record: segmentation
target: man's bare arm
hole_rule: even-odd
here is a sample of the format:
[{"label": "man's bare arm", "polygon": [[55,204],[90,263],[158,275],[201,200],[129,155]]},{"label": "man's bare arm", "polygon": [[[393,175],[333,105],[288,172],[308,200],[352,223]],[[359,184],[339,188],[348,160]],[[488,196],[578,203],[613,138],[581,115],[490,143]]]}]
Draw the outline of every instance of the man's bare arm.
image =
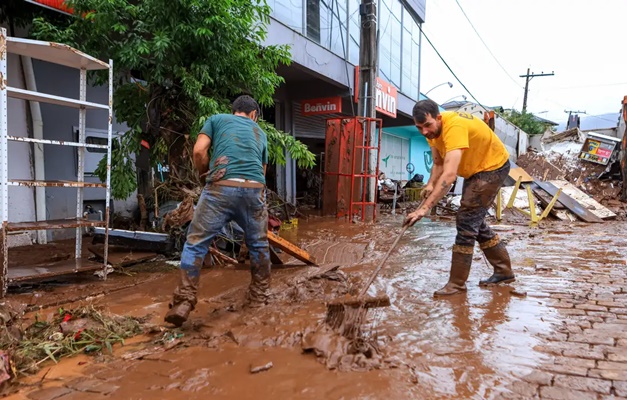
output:
[{"label": "man's bare arm", "polygon": [[209,167],[209,149],[211,145],[211,139],[207,135],[203,134],[199,134],[196,142],[193,149],[193,157],[194,165],[196,169],[201,177],[207,174]]},{"label": "man's bare arm", "polygon": [[440,155],[438,151],[435,147],[431,147],[432,156],[433,160],[433,164],[429,179],[427,183],[427,186],[435,187],[435,185],[443,172],[444,159]]},{"label": "man's bare arm", "polygon": [[[427,210],[436,205],[438,201],[448,193],[452,184],[456,181],[458,168],[462,157],[463,150],[457,149],[446,153],[443,164],[441,174],[434,185],[434,189],[430,195],[429,195],[421,208]],[[435,158],[434,160],[434,167],[435,165]]]},{"label": "man's bare arm", "polygon": [[263,164],[263,173],[265,177],[267,169],[267,164]]}]

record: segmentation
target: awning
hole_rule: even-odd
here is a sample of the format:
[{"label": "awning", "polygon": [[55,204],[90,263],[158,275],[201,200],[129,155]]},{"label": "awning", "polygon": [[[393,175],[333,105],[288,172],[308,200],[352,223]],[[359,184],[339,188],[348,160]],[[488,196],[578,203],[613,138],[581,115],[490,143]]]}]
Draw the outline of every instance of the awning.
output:
[{"label": "awning", "polygon": [[67,14],[72,14],[73,10],[66,5],[64,0],[24,0],[27,2],[60,12]]}]

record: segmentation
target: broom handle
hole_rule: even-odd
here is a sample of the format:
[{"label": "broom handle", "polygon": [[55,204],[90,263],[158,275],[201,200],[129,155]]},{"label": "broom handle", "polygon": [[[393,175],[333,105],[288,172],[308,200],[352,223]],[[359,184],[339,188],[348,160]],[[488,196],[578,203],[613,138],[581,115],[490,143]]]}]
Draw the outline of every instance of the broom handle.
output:
[{"label": "broom handle", "polygon": [[[391,253],[395,248],[405,232],[409,227],[409,225],[405,225],[388,251],[369,279],[366,285],[362,290],[359,296],[360,298],[364,296],[378,274],[389,257]],[[425,197],[420,203],[417,208],[417,209],[421,207],[425,203],[427,199]]]},{"label": "broom handle", "polygon": [[408,229],[409,225],[405,225],[402,229],[395,241],[373,273],[370,277],[366,285],[362,290],[359,297],[363,297],[364,296],[383,266],[394,249],[407,229]]}]

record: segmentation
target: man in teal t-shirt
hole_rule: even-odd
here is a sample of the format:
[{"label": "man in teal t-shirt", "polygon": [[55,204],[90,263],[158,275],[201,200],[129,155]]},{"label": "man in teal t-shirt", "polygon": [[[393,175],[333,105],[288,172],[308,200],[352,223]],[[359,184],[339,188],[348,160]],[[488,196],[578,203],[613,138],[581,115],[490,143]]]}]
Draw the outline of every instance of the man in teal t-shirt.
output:
[{"label": "man in teal t-shirt", "polygon": [[[197,303],[197,293],[201,269],[205,257],[214,238],[228,222],[235,221],[244,231],[245,241],[249,251],[251,266],[251,281],[247,297],[249,306],[258,306],[266,304],[269,296],[270,274],[270,261],[267,234],[267,223],[268,217],[265,198],[265,173],[268,160],[266,135],[256,122],[260,111],[257,103],[251,96],[240,96],[233,102],[231,115],[227,114],[214,115],[207,120],[199,135],[193,151],[194,164],[200,175],[206,179],[206,185],[198,201],[181,257],[180,280],[174,293],[171,307],[164,320],[179,327],[185,322]],[[209,159],[210,148],[213,153]]]}]

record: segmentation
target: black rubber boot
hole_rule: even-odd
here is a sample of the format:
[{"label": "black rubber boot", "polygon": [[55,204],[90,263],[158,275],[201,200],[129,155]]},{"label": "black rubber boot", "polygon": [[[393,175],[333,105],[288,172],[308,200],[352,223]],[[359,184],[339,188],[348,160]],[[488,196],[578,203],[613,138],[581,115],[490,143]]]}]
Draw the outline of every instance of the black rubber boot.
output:
[{"label": "black rubber boot", "polygon": [[502,283],[510,283],[515,281],[515,276],[512,270],[510,257],[505,245],[503,242],[499,241],[496,245],[487,248],[481,247],[488,261],[494,267],[494,273],[488,278],[480,281],[479,286],[487,286]]},{"label": "black rubber boot", "polygon": [[451,269],[448,283],[442,288],[434,293],[434,296],[447,296],[461,293],[466,291],[466,286],[465,284],[468,278],[472,262],[473,253],[472,255],[473,248],[462,247],[463,252],[459,252],[454,250],[452,254]]}]

